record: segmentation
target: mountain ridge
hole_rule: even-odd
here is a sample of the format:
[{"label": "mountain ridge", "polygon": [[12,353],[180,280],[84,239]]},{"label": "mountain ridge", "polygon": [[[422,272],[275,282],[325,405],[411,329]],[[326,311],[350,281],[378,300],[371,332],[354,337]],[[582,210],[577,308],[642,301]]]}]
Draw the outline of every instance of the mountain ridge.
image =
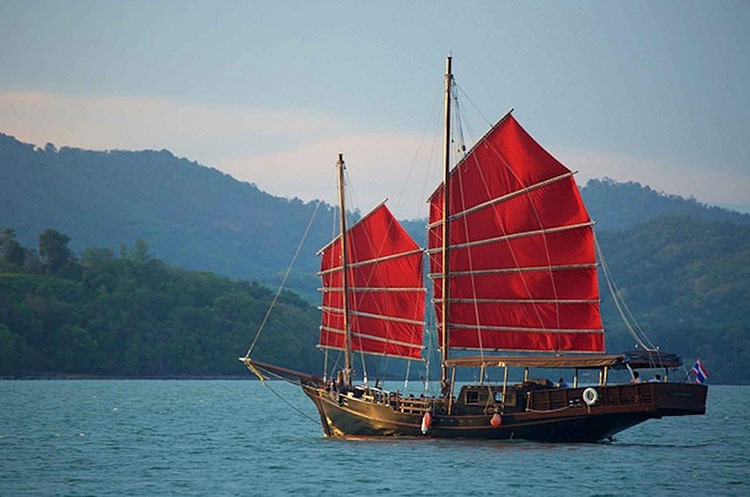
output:
[{"label": "mountain ridge", "polygon": [[[290,260],[315,209],[320,209],[286,287],[302,295],[308,302],[317,302],[318,260],[314,253],[330,240],[334,207],[327,204],[275,197],[218,171],[162,151],[129,152],[125,151],[93,152],[79,149],[46,147],[41,149],[4,135],[0,137],[0,185],[12,185],[0,188],[0,227],[14,228],[22,244],[34,246],[38,234],[50,227],[72,237],[72,248],[80,252],[85,247],[106,247],[114,251],[123,243],[146,239],[151,253],[168,264],[276,286]],[[636,182],[620,183],[605,179],[589,181],[581,190],[591,217],[597,221],[597,235],[613,273],[638,318],[653,338],[687,358],[700,354],[720,378],[747,377],[738,366],[750,360],[750,330],[747,326],[746,302],[750,299],[750,277],[744,268],[750,265],[750,215],[710,207],[696,201],[655,191]],[[620,324],[601,280],[602,305],[611,350],[628,349],[634,344]],[[425,220],[404,221],[405,228],[423,245]],[[749,344],[726,348],[725,343]]]},{"label": "mountain ridge", "polygon": [[[106,247],[116,250],[121,243],[130,243],[139,238],[148,241],[152,254],[172,264],[190,269],[207,270],[229,277],[257,280],[272,285],[277,284],[288,264],[316,207],[319,211],[289,279],[289,286],[310,301],[316,301],[318,260],[314,253],[330,240],[334,207],[322,202],[274,196],[261,190],[254,184],[240,181],[218,170],[177,156],[166,150],[125,151],[121,150],[94,151],[48,144],[43,148],[21,142],[0,132],[0,183],[14,187],[0,189],[0,227],[13,227],[20,242],[33,246],[37,234],[50,226],[71,236],[73,249],[79,251],[86,247]],[[728,221],[741,225],[750,224],[750,216],[660,192],[635,182],[621,183],[606,179],[589,181],[581,190],[591,217],[597,222],[597,232],[628,227],[663,213],[679,212],[713,220]],[[402,224],[422,247],[425,240],[424,220],[410,220]]]}]

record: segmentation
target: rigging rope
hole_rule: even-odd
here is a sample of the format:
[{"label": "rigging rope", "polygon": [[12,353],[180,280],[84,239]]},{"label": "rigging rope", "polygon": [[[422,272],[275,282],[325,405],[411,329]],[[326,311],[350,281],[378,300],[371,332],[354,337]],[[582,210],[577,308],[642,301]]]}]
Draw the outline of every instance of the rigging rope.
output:
[{"label": "rigging rope", "polygon": [[[318,421],[311,417],[287,400],[280,394],[273,389],[258,370],[249,362],[244,362],[260,380],[262,384],[268,388],[275,396],[281,400],[299,414],[317,425]],[[288,383],[301,387],[301,383],[292,381],[285,377],[267,370],[266,373]]]},{"label": "rigging rope", "polygon": [[291,262],[286,270],[278,289],[272,300],[251,344],[244,358],[249,358],[253,350],[270,315],[272,310],[275,305],[294,264],[298,256],[302,246],[308,235],[321,203],[322,202],[317,202],[314,210],[309,222],[297,247]]},{"label": "rigging rope", "polygon": [[280,394],[271,388],[268,382],[264,382],[265,386],[277,397],[299,414],[312,422],[317,425],[320,421],[317,421],[313,418],[305,413],[290,402],[286,399]]},{"label": "rigging rope", "polygon": [[[344,189],[344,194],[348,196],[350,201],[349,205],[354,208],[354,212],[361,212],[360,206],[356,196],[354,186],[348,171],[345,167],[344,172],[346,178],[344,184],[350,187]],[[362,366],[363,376],[363,380],[366,386],[367,385],[368,379],[368,375],[363,349],[361,336],[351,337],[358,341],[360,352],[360,358]],[[355,258],[357,257],[356,248],[352,244],[348,245],[350,250],[349,250]],[[349,329],[344,331],[351,334],[351,321],[348,324]],[[343,298],[348,301],[348,295],[344,293]],[[345,237],[346,233],[342,233],[338,236]],[[347,233],[352,229],[348,225],[347,229]],[[356,353],[352,348],[351,353]],[[347,215],[344,211],[343,215]]]},{"label": "rigging rope", "polygon": [[[596,249],[602,264],[603,273],[607,282],[609,290],[612,295],[615,305],[629,332],[640,346],[649,351],[655,351],[657,348],[637,322],[633,314],[624,301],[619,295],[616,285],[607,265],[597,239],[594,235]],[[479,115],[491,125],[492,124],[474,103],[465,91],[461,87],[457,85],[458,89],[471,104]],[[553,289],[556,291],[554,279],[550,269],[553,285]],[[544,237],[545,243],[545,249],[547,249],[546,244],[546,237]],[[556,315],[559,321],[559,310]],[[534,208],[537,218],[538,214]]]},{"label": "rigging rope", "polygon": [[601,264],[606,281],[614,303],[626,327],[631,335],[641,347],[648,351],[655,351],[656,347],[642,330],[643,337],[647,343],[642,340],[630,322],[623,308],[626,305],[618,295],[617,287],[610,273],[602,251],[596,236],[594,236],[595,245]]}]

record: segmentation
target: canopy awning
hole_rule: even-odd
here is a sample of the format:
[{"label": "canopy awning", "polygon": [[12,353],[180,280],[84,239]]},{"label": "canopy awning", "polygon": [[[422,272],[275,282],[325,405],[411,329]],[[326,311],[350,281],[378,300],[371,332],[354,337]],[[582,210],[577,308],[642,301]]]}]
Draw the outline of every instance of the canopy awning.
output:
[{"label": "canopy awning", "polygon": [[471,356],[449,359],[444,363],[449,367],[529,367],[555,369],[573,368],[578,369],[597,369],[605,367],[610,367],[614,369],[623,369],[629,366],[634,369],[641,369],[675,367],[680,366],[682,362],[677,354],[668,354],[659,352],[637,351],[614,355],[577,355],[555,356]]}]

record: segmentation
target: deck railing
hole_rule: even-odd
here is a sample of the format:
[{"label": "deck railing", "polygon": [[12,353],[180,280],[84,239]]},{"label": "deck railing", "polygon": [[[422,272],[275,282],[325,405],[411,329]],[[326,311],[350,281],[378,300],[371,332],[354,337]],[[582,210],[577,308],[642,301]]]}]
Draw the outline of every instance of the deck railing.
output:
[{"label": "deck railing", "polygon": [[[647,383],[630,384],[599,386],[592,387],[598,392],[597,406],[621,406],[649,404],[653,403],[655,384]],[[586,388],[559,388],[555,389],[547,389],[530,392],[527,402],[527,410],[542,411],[556,410],[571,407],[585,406],[583,399],[583,393]]]},{"label": "deck railing", "polygon": [[446,401],[443,399],[420,397],[403,397],[399,393],[370,390],[363,395],[363,399],[371,402],[388,405],[396,411],[408,414],[422,414],[429,411],[436,411],[439,406],[443,405]]}]

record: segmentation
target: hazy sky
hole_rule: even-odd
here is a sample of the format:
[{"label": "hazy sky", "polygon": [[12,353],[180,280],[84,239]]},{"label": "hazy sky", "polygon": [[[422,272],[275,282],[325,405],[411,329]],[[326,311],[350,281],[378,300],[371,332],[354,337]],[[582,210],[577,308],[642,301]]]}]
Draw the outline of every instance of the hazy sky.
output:
[{"label": "hazy sky", "polygon": [[335,201],[335,154],[344,152],[358,207],[366,211],[385,196],[401,217],[425,216],[424,196],[435,187],[440,177],[439,134],[444,56],[452,51],[457,82],[482,114],[465,98],[462,103],[468,114],[467,141],[477,138],[508,109],[538,141],[578,174],[579,184],[592,176],[641,181],[658,189],[713,203],[750,204],[750,1],[507,2],[363,2],[184,2],[63,2],[1,1],[0,11],[0,131],[27,142],[98,149],[163,149],[217,168],[278,195]]}]

